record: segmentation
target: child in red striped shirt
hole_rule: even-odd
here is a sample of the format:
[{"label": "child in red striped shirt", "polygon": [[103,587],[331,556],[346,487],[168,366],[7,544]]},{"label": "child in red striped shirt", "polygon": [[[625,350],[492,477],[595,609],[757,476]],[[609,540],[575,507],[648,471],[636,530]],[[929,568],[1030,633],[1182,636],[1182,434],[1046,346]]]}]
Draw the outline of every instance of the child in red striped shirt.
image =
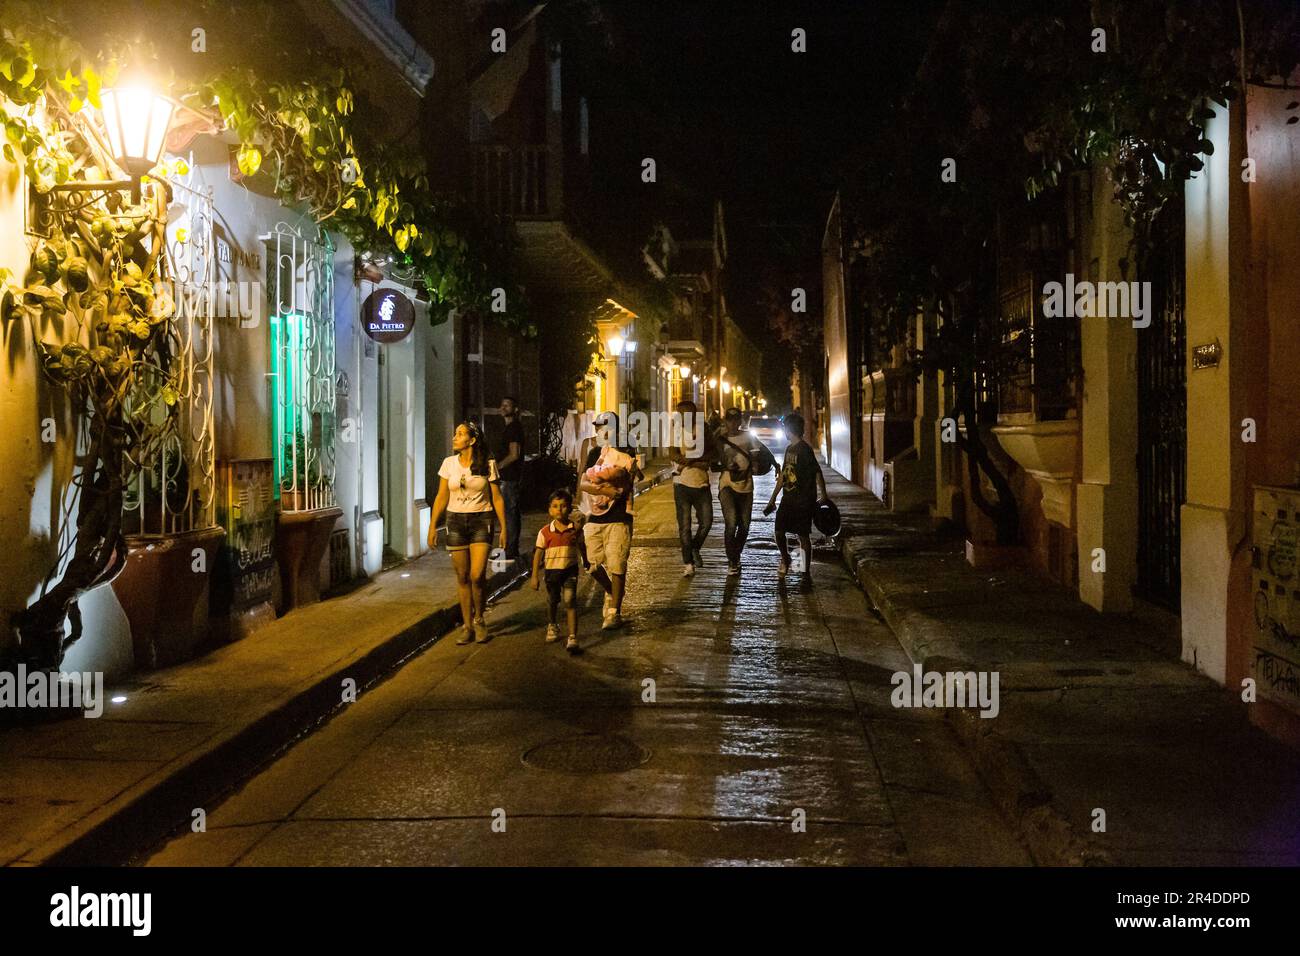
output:
[{"label": "child in red striped shirt", "polygon": [[532,576],[533,589],[538,590],[544,575],[548,593],[548,623],[546,641],[553,642],[559,639],[557,619],[559,605],[562,600],[567,612],[568,636],[565,647],[570,654],[578,653],[576,592],[580,560],[584,569],[590,567],[586,554],[584,538],[579,525],[571,521],[573,502],[572,493],[562,487],[551,494],[548,511],[551,520],[539,530],[534,549]]}]

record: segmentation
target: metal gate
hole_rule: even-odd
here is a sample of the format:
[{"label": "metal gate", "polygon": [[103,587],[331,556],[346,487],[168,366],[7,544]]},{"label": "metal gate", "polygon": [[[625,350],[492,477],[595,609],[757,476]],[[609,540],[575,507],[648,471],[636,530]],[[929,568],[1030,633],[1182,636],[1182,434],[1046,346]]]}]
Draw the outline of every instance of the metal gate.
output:
[{"label": "metal gate", "polygon": [[123,527],[127,534],[173,534],[214,527],[216,518],[213,398],[214,310],[213,200],[211,187],[203,184],[192,166],[189,174],[168,179],[177,206],[166,228],[165,245],[160,261],[160,286],[167,287],[174,309],[167,321],[165,343],[153,361],[170,376],[175,396],[165,411],[166,429],[160,440],[146,448],[124,493]]},{"label": "metal gate", "polygon": [[268,248],[267,269],[270,310],[271,403],[275,478],[282,511],[303,511],[334,507],[336,382],[334,305],[333,300],[333,246],[328,234],[311,228],[307,233],[283,221],[261,239]]},{"label": "metal gate", "polygon": [[1152,245],[1142,277],[1152,282],[1152,320],[1149,327],[1138,330],[1138,569],[1136,591],[1141,597],[1177,611],[1180,603],[1180,511],[1186,493],[1186,383],[1184,306],[1185,270],[1185,227],[1183,202],[1169,202],[1154,226]]}]

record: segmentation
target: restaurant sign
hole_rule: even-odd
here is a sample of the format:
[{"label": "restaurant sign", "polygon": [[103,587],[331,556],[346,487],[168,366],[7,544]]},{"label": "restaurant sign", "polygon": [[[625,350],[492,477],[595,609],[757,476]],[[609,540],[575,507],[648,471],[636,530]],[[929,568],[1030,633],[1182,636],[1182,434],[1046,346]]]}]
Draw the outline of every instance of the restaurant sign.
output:
[{"label": "restaurant sign", "polygon": [[381,288],[375,290],[364,300],[361,310],[361,320],[367,337],[381,343],[393,343],[403,340],[413,329],[415,321],[415,307],[411,300],[396,289]]}]

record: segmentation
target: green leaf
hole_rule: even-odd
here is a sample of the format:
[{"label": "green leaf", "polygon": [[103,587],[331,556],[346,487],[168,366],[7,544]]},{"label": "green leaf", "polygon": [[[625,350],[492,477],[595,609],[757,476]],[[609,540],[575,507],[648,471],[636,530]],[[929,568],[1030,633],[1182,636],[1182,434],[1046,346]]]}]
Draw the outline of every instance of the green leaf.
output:
[{"label": "green leaf", "polygon": [[252,177],[260,170],[262,162],[262,153],[257,147],[245,144],[240,147],[237,157],[237,164],[240,171],[245,177]]}]

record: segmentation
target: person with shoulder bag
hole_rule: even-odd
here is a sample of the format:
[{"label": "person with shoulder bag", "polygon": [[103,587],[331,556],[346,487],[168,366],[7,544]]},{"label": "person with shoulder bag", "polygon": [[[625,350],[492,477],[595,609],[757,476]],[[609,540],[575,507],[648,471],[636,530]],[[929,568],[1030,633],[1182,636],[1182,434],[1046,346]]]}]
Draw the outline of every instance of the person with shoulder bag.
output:
[{"label": "person with shoulder bag", "polygon": [[764,474],[771,469],[774,460],[769,450],[752,434],[741,429],[742,413],[737,407],[729,408],[725,417],[725,429],[719,434],[718,447],[722,473],[719,483],[719,500],[724,522],[724,540],[729,566],[728,576],[740,575],[740,560],[749,532],[752,514],[755,474]]}]

